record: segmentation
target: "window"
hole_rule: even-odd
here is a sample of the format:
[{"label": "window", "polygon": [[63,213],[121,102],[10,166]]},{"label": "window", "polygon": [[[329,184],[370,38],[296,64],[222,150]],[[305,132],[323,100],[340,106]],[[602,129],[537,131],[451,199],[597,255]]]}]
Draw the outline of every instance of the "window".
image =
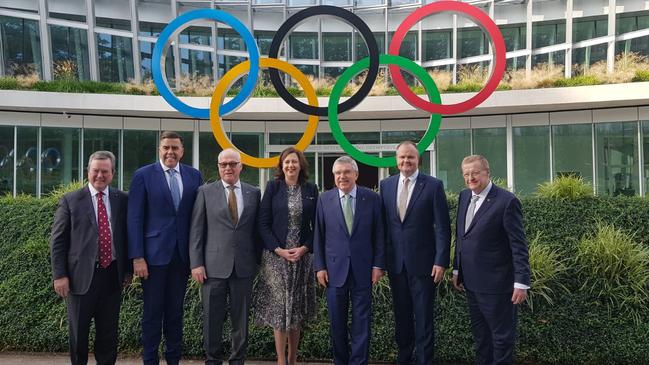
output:
[{"label": "window", "polygon": [[316,33],[310,33],[304,32],[302,33],[293,33],[289,35],[289,40],[290,58],[297,59],[319,59],[318,44],[318,38]]},{"label": "window", "polygon": [[471,154],[471,131],[468,129],[459,129],[457,130],[440,130],[436,138],[437,162],[437,172],[436,176],[443,181],[447,192],[460,192],[464,187],[464,181],[460,169],[462,159]]},{"label": "window", "polygon": [[325,33],[323,32],[322,36],[323,44],[324,61],[352,61],[352,54],[351,33],[343,32],[345,33],[333,33],[329,32]]},{"label": "window", "polygon": [[17,154],[16,175],[16,194],[23,194],[36,195],[37,179],[37,174],[38,164],[40,160],[38,154],[38,127],[17,127],[17,146],[15,150]]},{"label": "window", "polygon": [[132,45],[132,39],[130,38],[99,33],[97,35],[98,58],[99,68],[99,80],[105,82],[127,82],[134,78],[134,71]]},{"label": "window", "polygon": [[14,158],[14,126],[0,126],[0,195],[13,194],[13,182],[14,178],[13,174]]},{"label": "window", "polygon": [[422,46],[424,55],[423,60],[433,60],[446,59],[452,57],[451,46],[452,48],[452,36],[450,30],[440,31],[429,31],[423,31],[423,42]]},{"label": "window", "polygon": [[128,157],[123,160],[123,185],[125,190],[128,190],[134,173],[137,169],[145,165],[158,161],[158,152],[157,148],[158,142],[158,130],[124,130],[123,135],[124,151],[128,151]]},{"label": "window", "polygon": [[481,128],[473,130],[473,154],[479,154],[484,156],[489,162],[492,179],[498,179],[505,182],[507,181],[507,157],[506,134],[506,128]]},{"label": "window", "polygon": [[120,149],[119,143],[121,130],[107,129],[84,129],[83,138],[83,160],[84,172],[83,176],[86,177],[86,169],[88,160],[91,154],[97,151],[103,150],[112,152],[115,156],[116,160],[116,169],[111,186],[118,187],[119,175],[119,160],[121,157],[119,153]]},{"label": "window", "polygon": [[[152,56],[153,52],[154,44],[152,43],[141,41],[140,43],[140,47],[141,65],[140,63],[142,79],[144,80],[148,79],[152,79]],[[170,85],[175,85],[175,75],[173,51],[171,47],[167,47],[167,54],[165,60],[165,73],[167,81]]]},{"label": "window", "polygon": [[[49,128],[43,127],[41,133],[42,148],[41,157],[41,190],[42,194],[47,194],[56,188],[61,185],[66,185],[74,181],[79,181],[81,172],[80,167],[79,155],[80,149],[80,129],[74,128]],[[87,177],[81,176],[82,181]]]},{"label": "window", "polygon": [[53,75],[55,79],[69,79],[90,80],[87,35],[86,30],[76,28],[50,25],[50,31],[52,51],[53,71]]},{"label": "window", "polygon": [[34,74],[42,76],[42,69],[41,46],[38,22],[34,20],[0,16],[0,50],[2,50],[2,58],[4,62],[4,71],[6,75],[29,75]]},{"label": "window", "polygon": [[520,194],[533,194],[537,189],[538,185],[550,180],[549,126],[532,126],[530,127],[517,127],[513,128],[514,168],[514,179],[515,191]]},{"label": "window", "polygon": [[573,125],[558,125],[552,126],[552,133],[554,172],[555,177],[569,175],[580,177],[589,182],[593,182],[592,173],[593,169],[592,158],[592,124],[575,124]]},{"label": "window", "polygon": [[638,171],[637,160],[638,156],[637,147],[637,122],[614,122],[612,123],[602,123],[595,126],[596,139],[597,173],[597,193],[603,195],[617,196],[622,195],[632,196],[638,194]]}]

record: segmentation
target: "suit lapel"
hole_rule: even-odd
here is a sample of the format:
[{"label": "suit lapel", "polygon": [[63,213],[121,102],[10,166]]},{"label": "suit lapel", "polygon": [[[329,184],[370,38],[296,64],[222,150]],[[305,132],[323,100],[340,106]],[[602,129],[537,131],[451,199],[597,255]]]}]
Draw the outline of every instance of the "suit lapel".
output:
[{"label": "suit lapel", "polygon": [[97,222],[97,218],[94,210],[94,206],[92,200],[93,199],[90,192],[89,188],[87,186],[83,189],[79,200],[82,205],[86,211],[88,216],[89,220],[94,228],[95,232],[98,232]]},{"label": "suit lapel", "polygon": [[[489,192],[486,198],[482,203],[479,208],[477,212],[475,212],[472,222],[467,231],[467,233],[473,228],[480,219],[480,217],[484,215],[493,205],[494,200],[497,194],[497,186],[492,184],[491,190]],[[468,209],[468,203],[466,208],[464,209],[466,217],[466,212]]]},{"label": "suit lapel", "polygon": [[407,219],[409,215],[416,200],[422,191],[426,183],[426,182],[421,173],[419,173],[419,174],[416,181],[415,182],[415,186],[407,207],[403,222],[405,222]]},{"label": "suit lapel", "polygon": [[386,186],[387,202],[393,202],[393,204],[388,204],[389,209],[390,209],[388,213],[390,218],[401,224],[401,220],[399,216],[398,207],[398,186],[400,175],[396,175],[386,181]]},{"label": "suit lapel", "polygon": [[[183,183],[183,191],[179,205],[179,208],[181,204],[182,205],[185,198],[189,193],[191,189],[186,188],[192,186],[188,170],[188,166],[182,164],[182,168],[180,170],[181,179]],[[169,196],[171,199],[171,193],[169,188]],[[181,165],[180,162],[179,165]]]},{"label": "suit lapel", "polygon": [[361,216],[360,212],[364,212],[366,208],[366,197],[360,188],[357,187],[356,202],[354,213],[354,217],[352,227],[352,234],[357,230]]},{"label": "suit lapel", "polygon": [[243,200],[243,205],[241,214],[237,225],[241,225],[244,219],[249,219],[251,209],[248,209],[253,205],[252,198],[252,190],[245,184],[241,183],[241,187]]}]

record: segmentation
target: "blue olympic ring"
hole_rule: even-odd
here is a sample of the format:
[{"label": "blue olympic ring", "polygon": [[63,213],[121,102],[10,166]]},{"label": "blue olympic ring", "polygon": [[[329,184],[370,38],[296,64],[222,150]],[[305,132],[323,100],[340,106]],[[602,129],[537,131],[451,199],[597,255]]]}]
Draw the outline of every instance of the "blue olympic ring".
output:
[{"label": "blue olympic ring", "polygon": [[152,70],[154,82],[161,96],[174,108],[180,112],[196,118],[209,119],[210,109],[192,107],[182,102],[172,93],[162,72],[161,64],[163,51],[172,35],[185,23],[198,19],[210,19],[224,23],[230,26],[242,36],[248,50],[250,63],[250,72],[239,93],[231,100],[220,107],[220,116],[226,115],[234,111],[244,103],[252,93],[258,80],[260,57],[258,48],[253,36],[246,26],[235,17],[221,10],[209,9],[200,9],[188,12],[178,17],[168,24],[160,34],[154,48],[152,59]]}]

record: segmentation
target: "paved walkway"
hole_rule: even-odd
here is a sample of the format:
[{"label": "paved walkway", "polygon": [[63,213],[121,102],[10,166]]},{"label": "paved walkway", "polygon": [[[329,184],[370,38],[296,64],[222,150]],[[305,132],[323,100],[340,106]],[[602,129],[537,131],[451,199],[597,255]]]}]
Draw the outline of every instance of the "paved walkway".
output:
[{"label": "paved walkway", "polygon": [[[57,353],[0,353],[0,365],[57,365],[70,364],[69,358],[67,354]],[[141,358],[136,357],[118,358],[117,365],[138,365],[142,364]],[[246,365],[272,365],[276,362],[264,361],[246,361]],[[183,360],[180,364],[187,365],[195,365],[204,364],[204,360]],[[89,364],[94,364],[94,357],[90,355],[89,360]],[[308,363],[309,365],[325,365],[325,363]],[[167,365],[163,360],[160,365]],[[299,363],[306,365],[306,363]]]}]

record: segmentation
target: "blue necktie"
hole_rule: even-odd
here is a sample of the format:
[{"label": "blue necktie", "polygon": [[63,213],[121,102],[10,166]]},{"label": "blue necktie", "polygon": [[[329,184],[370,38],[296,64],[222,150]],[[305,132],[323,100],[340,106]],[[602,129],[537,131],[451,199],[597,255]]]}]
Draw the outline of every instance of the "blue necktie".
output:
[{"label": "blue necktie", "polygon": [[170,175],[170,189],[173,202],[175,210],[177,211],[180,203],[181,197],[180,190],[178,182],[176,178],[176,172],[174,169],[170,169],[166,171],[168,171]]}]

